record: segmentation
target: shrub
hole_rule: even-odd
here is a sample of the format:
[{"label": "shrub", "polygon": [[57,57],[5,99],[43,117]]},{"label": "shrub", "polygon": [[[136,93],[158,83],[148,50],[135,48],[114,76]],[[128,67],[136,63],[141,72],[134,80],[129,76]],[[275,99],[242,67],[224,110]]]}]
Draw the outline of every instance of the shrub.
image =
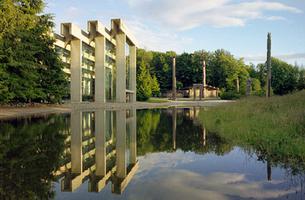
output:
[{"label": "shrub", "polygon": [[221,92],[220,97],[221,99],[226,100],[231,100],[238,99],[242,96],[240,94],[235,91],[229,90],[231,91],[227,91]]}]

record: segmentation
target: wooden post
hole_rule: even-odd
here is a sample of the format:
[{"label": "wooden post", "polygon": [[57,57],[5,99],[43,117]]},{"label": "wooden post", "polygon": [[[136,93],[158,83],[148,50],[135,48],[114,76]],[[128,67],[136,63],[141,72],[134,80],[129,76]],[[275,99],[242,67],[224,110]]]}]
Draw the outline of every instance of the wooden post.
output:
[{"label": "wooden post", "polygon": [[204,59],[203,62],[203,87],[202,91],[203,95],[202,93],[203,98],[205,98],[205,94],[206,82],[206,64]]},{"label": "wooden post", "polygon": [[172,99],[175,100],[176,100],[176,57],[173,57],[173,62],[172,77]]},{"label": "wooden post", "polygon": [[271,33],[268,33],[267,40],[267,68],[268,72],[267,73],[267,89],[266,96],[269,98],[271,95]]},{"label": "wooden post", "polygon": [[250,96],[251,94],[251,86],[252,82],[251,78],[248,78],[247,81],[246,92],[246,96]]},{"label": "wooden post", "polygon": [[203,92],[203,86],[201,84],[199,88],[200,89],[199,92],[199,100],[202,100]]},{"label": "wooden post", "polygon": [[238,94],[240,92],[240,88],[239,77],[237,77],[236,82],[236,88]]}]

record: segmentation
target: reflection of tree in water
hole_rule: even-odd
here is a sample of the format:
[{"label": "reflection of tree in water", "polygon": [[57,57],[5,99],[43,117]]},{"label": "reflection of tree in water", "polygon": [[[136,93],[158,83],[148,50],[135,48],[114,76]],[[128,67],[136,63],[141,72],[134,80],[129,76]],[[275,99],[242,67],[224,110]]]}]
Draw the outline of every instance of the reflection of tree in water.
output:
[{"label": "reflection of tree in water", "polygon": [[54,180],[53,171],[55,171],[59,165],[60,158],[64,149],[64,141],[66,136],[63,134],[64,130],[68,131],[69,121],[66,116],[62,116],[52,115],[53,116],[35,118],[19,119],[7,122],[5,121],[0,122],[0,128],[1,132],[0,139],[0,199],[46,199],[54,197],[54,191],[52,191],[52,181]]},{"label": "reflection of tree in water", "polygon": [[[256,155],[259,161],[266,163],[266,179],[272,179],[272,167],[279,167],[285,169],[287,173],[300,186],[304,183],[305,161],[305,153],[294,151],[293,145],[286,141],[279,143],[270,140],[266,145],[261,138],[250,138],[246,136],[237,135],[231,135],[223,133],[213,132],[206,132],[205,142],[203,142],[203,125],[195,121],[192,115],[188,114],[188,109],[177,109],[176,126],[176,142],[175,147],[184,151],[192,151],[199,154],[212,153],[219,155],[223,155],[230,152],[236,145],[241,148],[250,155]],[[173,128],[172,114],[175,113],[171,109],[163,110],[152,110],[138,111],[138,122],[137,126],[138,151],[139,155],[144,155],[151,152],[160,152],[165,151],[170,152],[174,152],[173,140],[174,136],[172,132]]]},{"label": "reflection of tree in water", "polygon": [[[163,151],[170,152],[174,151],[173,142],[174,136],[172,132],[173,128],[173,117],[171,109],[165,110],[157,109],[155,110],[142,110],[138,111],[137,116],[137,125],[138,129],[137,130],[138,154],[141,155],[152,152],[158,152]],[[203,129],[202,125],[195,123],[193,119],[185,112],[188,109],[176,109],[176,115],[177,113],[176,122],[176,149],[180,149],[184,151],[191,151],[202,154],[212,152],[218,155],[222,155],[232,150],[232,146],[225,140],[214,133],[207,132],[205,146],[203,143]]]}]

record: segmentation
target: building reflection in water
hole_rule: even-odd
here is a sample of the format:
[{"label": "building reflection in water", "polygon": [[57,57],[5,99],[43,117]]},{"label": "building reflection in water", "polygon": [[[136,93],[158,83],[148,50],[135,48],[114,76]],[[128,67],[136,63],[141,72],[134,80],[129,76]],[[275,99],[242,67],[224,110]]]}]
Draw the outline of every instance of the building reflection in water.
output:
[{"label": "building reflection in water", "polygon": [[[136,136],[137,132],[137,121],[136,110],[118,110],[114,111],[108,110],[100,109],[93,112],[83,112],[75,109],[71,114],[71,133],[66,140],[66,149],[64,153],[63,163],[59,170],[54,173],[59,178],[61,185],[61,191],[66,192],[76,191],[84,182],[88,182],[88,192],[100,192],[106,185],[111,183],[112,192],[118,194],[122,193],[138,169]],[[215,134],[208,132],[202,124],[197,119],[199,114],[200,108],[195,107],[187,109],[180,109],[174,108],[166,110],[165,113],[171,115],[169,123],[173,123],[167,128],[171,129],[172,135],[172,150],[180,149],[189,150],[188,146],[184,147],[180,145],[186,145],[188,144],[180,140],[183,138],[189,136],[190,141],[196,140],[198,144],[199,153],[209,152],[212,149],[216,150],[223,145],[223,148],[219,148],[219,152],[226,151],[226,143],[217,138]],[[185,120],[187,120],[197,127],[189,130],[189,133],[183,133],[181,125],[185,126],[189,126]],[[271,181],[271,165],[267,161],[267,179]]]},{"label": "building reflection in water", "polygon": [[55,174],[61,179],[61,191],[74,191],[78,188],[86,181],[88,181],[88,192],[100,192],[110,181],[113,193],[121,194],[129,183],[136,171],[138,167],[136,145],[136,110],[127,110],[113,111],[101,109],[94,112],[83,112],[75,109],[71,114],[71,134],[66,141],[66,147],[64,163]]}]

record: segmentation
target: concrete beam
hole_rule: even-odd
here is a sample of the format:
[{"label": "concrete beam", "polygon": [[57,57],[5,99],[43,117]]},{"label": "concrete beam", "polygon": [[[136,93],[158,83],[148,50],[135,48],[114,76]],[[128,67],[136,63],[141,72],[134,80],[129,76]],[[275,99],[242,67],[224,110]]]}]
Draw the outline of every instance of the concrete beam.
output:
[{"label": "concrete beam", "polygon": [[121,32],[125,34],[127,38],[127,41],[130,46],[138,46],[137,43],[137,42],[134,37],[128,30],[125,25],[122,21],[121,19],[112,19],[111,21],[111,25],[112,33],[113,31],[116,35],[119,32]]},{"label": "concrete beam", "polygon": [[101,22],[96,20],[90,20],[92,21],[88,21],[87,25],[87,29],[90,35],[96,36],[101,35],[101,36],[105,36],[107,35],[105,26],[103,26]]}]

